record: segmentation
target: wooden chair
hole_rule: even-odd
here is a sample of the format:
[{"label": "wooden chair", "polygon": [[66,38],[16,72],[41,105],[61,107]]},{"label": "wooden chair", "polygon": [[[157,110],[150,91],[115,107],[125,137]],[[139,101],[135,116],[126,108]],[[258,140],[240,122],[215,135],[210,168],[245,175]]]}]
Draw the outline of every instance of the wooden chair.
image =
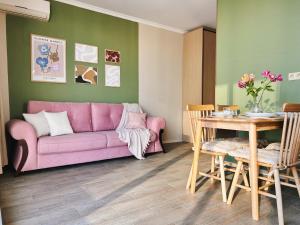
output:
[{"label": "wooden chair", "polygon": [[[211,156],[211,162],[210,173],[199,172],[199,175],[210,178],[213,183],[215,179],[221,181],[222,195],[224,203],[227,201],[226,188],[225,174],[224,159],[228,151],[232,150],[239,147],[248,146],[248,142],[240,139],[215,140],[215,129],[207,128],[202,128],[201,142],[202,144],[200,154],[207,154]],[[211,115],[214,109],[214,105],[192,105],[188,104],[187,107],[189,118],[192,136],[192,140],[195,146],[196,137],[197,123],[200,118],[206,117]],[[192,165],[186,187],[186,189],[190,188],[192,175],[193,165]],[[242,169],[241,173],[245,179],[245,183],[249,186],[244,170]],[[230,146],[221,150],[219,147],[229,143]],[[217,168],[216,159],[220,160],[219,161],[219,168]]]},{"label": "wooden chair", "polygon": [[[219,129],[217,132],[216,136],[219,137],[228,138],[232,137],[236,137],[238,135],[238,131],[230,130],[224,130]],[[240,113],[239,112],[240,109],[238,105],[217,105],[217,110],[220,111],[229,110],[234,112],[236,116]]]},{"label": "wooden chair", "polygon": [[[280,151],[277,149],[258,149],[258,166],[266,167],[270,169],[268,174],[260,174],[259,179],[266,182],[259,188],[259,194],[274,198],[276,199],[277,203],[279,225],[283,225],[284,223],[282,204],[281,185],[296,188],[300,198],[300,183],[297,168],[296,166],[300,164],[299,156],[300,142],[300,104],[284,104],[283,109],[285,113],[284,119],[284,123],[280,147]],[[232,203],[233,196],[237,187],[249,190],[251,189],[242,185],[237,185],[241,167],[245,164],[249,163],[249,150],[245,149],[231,152],[228,154],[234,156],[238,163],[236,169],[231,188],[228,199],[228,204]],[[266,192],[268,186],[272,185],[275,184],[275,195]],[[290,172],[286,173],[287,170],[291,172],[293,176],[290,176]],[[281,174],[280,175],[280,171],[285,173]]]}]

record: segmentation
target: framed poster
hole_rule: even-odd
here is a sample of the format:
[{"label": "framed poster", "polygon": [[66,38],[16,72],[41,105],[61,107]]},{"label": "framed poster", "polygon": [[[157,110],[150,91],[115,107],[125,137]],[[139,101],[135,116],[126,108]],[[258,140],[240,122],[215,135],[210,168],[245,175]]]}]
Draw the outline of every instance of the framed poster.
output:
[{"label": "framed poster", "polygon": [[96,46],[87,45],[85,44],[75,43],[75,61],[91,63],[97,64],[98,62],[98,47]]},{"label": "framed poster", "polygon": [[116,51],[107,49],[105,49],[105,62],[109,63],[113,63],[118,64],[120,63],[120,51]]},{"label": "framed poster", "polygon": [[105,86],[112,87],[120,87],[120,66],[114,65],[105,65]]},{"label": "framed poster", "polygon": [[97,85],[98,79],[98,74],[97,69],[96,67],[92,67],[78,64],[76,65],[75,66],[75,83],[79,83],[91,85]]},{"label": "framed poster", "polygon": [[47,82],[62,83],[66,83],[66,42],[65,40],[42,36],[32,34],[31,37],[31,80],[35,82]]}]

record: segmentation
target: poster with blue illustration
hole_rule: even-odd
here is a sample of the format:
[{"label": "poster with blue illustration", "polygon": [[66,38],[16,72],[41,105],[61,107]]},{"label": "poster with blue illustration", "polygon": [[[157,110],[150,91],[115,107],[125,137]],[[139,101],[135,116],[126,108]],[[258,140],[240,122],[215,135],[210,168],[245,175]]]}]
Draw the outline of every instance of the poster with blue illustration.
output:
[{"label": "poster with blue illustration", "polygon": [[43,82],[66,83],[66,41],[64,40],[58,39],[42,36],[32,34],[31,37],[31,81]]}]

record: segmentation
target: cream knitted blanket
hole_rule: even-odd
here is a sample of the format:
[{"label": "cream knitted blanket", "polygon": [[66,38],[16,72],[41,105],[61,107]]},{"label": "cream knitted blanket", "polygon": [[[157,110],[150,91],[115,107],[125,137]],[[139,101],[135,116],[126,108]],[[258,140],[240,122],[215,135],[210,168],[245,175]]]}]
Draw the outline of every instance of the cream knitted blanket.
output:
[{"label": "cream knitted blanket", "polygon": [[138,112],[142,113],[143,112],[141,108],[138,104],[134,103],[131,104],[127,103],[123,103],[124,108],[123,111],[122,115],[121,120],[116,130],[118,134],[120,140],[126,142],[128,145],[129,150],[136,158],[140,159],[144,159],[144,155],[150,141],[150,133],[149,129],[140,128],[136,129],[130,129],[126,128],[126,126],[128,119],[128,112]]}]

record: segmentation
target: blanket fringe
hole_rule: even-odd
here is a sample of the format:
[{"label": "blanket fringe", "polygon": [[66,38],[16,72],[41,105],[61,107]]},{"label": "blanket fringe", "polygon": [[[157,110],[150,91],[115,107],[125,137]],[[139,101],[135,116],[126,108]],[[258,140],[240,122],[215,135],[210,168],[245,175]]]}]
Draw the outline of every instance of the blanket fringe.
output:
[{"label": "blanket fringe", "polygon": [[143,148],[143,152],[142,156],[144,157],[145,154],[147,149],[148,149],[149,146],[151,142],[151,134],[150,134],[147,145],[146,145],[144,150]]}]

